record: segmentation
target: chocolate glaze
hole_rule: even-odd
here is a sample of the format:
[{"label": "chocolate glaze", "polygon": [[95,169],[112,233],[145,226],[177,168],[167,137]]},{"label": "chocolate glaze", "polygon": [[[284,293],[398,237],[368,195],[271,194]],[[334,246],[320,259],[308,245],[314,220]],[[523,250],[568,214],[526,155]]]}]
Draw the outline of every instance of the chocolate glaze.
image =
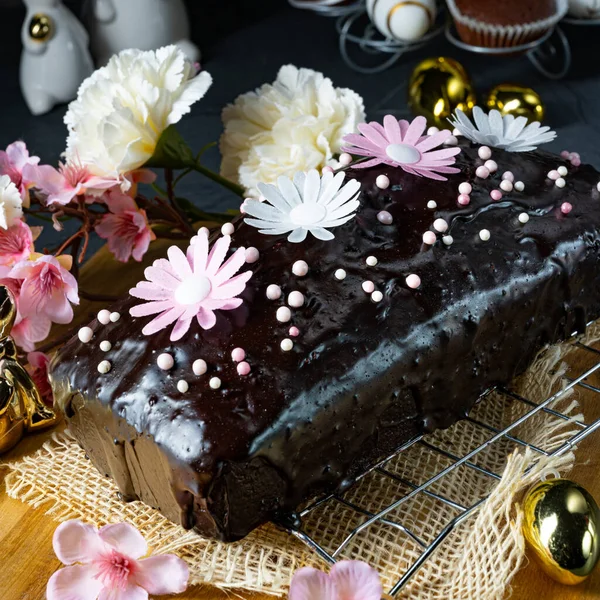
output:
[{"label": "chocolate glaze", "polygon": [[[245,267],[255,271],[243,295],[243,307],[219,314],[215,328],[204,332],[196,323],[181,342],[170,343],[168,329],[148,338],[140,332],[149,319],[130,319],[128,309],[138,300],[128,299],[113,308],[123,315],[120,321],[104,326],[93,320],[94,339],[87,345],[73,337],[53,363],[53,388],[75,435],[97,468],[115,479],[126,499],[138,498],[155,507],[172,520],[207,536],[229,541],[239,539],[264,521],[290,519],[296,506],[314,494],[343,488],[375,461],[422,432],[448,426],[464,416],[484,391],[521,373],[544,345],[566,338],[600,315],[600,201],[596,186],[600,176],[592,167],[570,168],[564,190],[545,177],[565,161],[541,151],[517,155],[493,150],[500,170],[487,180],[475,178],[478,148],[462,141],[463,152],[456,159],[462,173],[442,182],[419,178],[386,166],[347,172],[362,182],[361,206],[355,219],[333,230],[336,240],[323,242],[309,236],[302,244],[287,243],[286,236],[266,236],[238,221],[232,243],[260,249],[260,261]],[[433,247],[422,245],[422,235],[438,217],[447,220],[455,243],[448,247],[439,240]],[[277,322],[275,312],[292,290],[302,291],[307,301],[287,324]],[[507,169],[526,185],[524,193],[512,192],[496,203],[489,196]],[[237,346],[244,348],[253,372],[240,378],[229,353]],[[470,206],[457,205],[458,186],[463,180],[473,183]],[[291,324],[301,331],[290,353],[279,348]],[[158,354],[172,352],[176,366],[168,373],[155,366]],[[360,285],[371,279],[385,298],[374,304]],[[307,277],[293,276],[291,266],[298,259],[306,260],[310,268]],[[265,289],[274,282],[285,292],[279,301],[266,300]],[[207,360],[209,372],[198,378],[191,370],[196,358]],[[405,277],[416,272],[423,282],[417,291],[407,288]],[[375,216],[384,208],[395,217],[392,225],[380,224]],[[391,179],[390,189],[379,191],[374,182],[382,172]],[[111,361],[113,370],[101,376],[96,367],[103,358]],[[190,382],[189,392],[179,393],[175,385],[180,378]],[[207,382],[218,374],[223,388],[212,391]],[[102,339],[111,340],[112,350],[106,354],[97,347]],[[565,216],[558,207],[567,200],[575,207]],[[369,268],[364,259],[376,255],[379,265]],[[348,273],[342,282],[333,276],[340,267]],[[485,243],[478,236],[483,227],[492,233]],[[524,225],[517,220],[523,210],[532,218]],[[437,210],[427,209],[428,200],[437,201]]]}]

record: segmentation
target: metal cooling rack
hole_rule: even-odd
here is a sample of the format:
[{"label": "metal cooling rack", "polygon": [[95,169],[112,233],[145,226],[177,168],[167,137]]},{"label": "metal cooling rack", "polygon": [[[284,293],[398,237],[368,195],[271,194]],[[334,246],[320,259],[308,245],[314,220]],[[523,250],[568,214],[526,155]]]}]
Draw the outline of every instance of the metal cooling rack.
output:
[{"label": "metal cooling rack", "polygon": [[[342,552],[372,525],[376,524],[397,529],[417,544],[420,549],[420,555],[388,592],[392,596],[396,596],[441,545],[455,528],[477,511],[489,496],[489,494],[468,506],[447,498],[439,491],[433,491],[432,486],[457,468],[462,467],[476,471],[480,475],[499,481],[500,475],[475,463],[474,459],[487,448],[503,440],[514,446],[528,447],[540,456],[557,456],[571,450],[585,438],[600,427],[600,419],[590,423],[579,421],[552,408],[570,390],[577,387],[594,393],[594,400],[600,400],[595,394],[600,394],[600,389],[585,380],[600,369],[600,351],[574,340],[572,346],[596,361],[594,365],[576,378],[562,377],[564,387],[540,404],[523,397],[508,388],[496,388],[492,390],[510,402],[518,404],[526,413],[501,430],[471,416],[474,411],[465,419],[469,424],[486,430],[492,436],[464,456],[457,456],[428,441],[428,436],[421,436],[409,442],[361,476],[357,482],[370,474],[376,474],[405,485],[409,491],[384,508],[372,511],[347,498],[354,487],[342,494],[332,494],[314,501],[300,512],[300,525],[287,530],[331,565],[342,559]],[[390,514],[418,494],[423,494],[450,507],[459,513],[456,517],[448,521],[432,541],[426,541],[411,528],[409,514],[402,520]],[[315,510],[326,510],[334,503],[339,503],[358,517],[366,520],[350,531],[334,549],[326,549],[317,535],[308,533],[304,524]],[[515,429],[542,411],[551,417],[571,422],[579,431],[553,451],[547,451],[516,436]],[[423,451],[442,455],[450,462],[449,466],[421,484],[405,479],[385,467],[402,452],[416,445],[421,445]]]}]

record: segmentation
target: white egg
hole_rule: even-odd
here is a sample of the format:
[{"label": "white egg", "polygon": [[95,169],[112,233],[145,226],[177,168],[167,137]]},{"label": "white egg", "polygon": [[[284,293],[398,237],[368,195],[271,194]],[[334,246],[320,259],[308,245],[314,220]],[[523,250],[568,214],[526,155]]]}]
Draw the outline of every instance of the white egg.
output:
[{"label": "white egg", "polygon": [[421,39],[430,29],[436,20],[436,0],[414,0],[410,2],[398,2],[398,0],[367,0],[367,8],[370,19],[381,34],[388,38],[404,41],[413,41]]}]

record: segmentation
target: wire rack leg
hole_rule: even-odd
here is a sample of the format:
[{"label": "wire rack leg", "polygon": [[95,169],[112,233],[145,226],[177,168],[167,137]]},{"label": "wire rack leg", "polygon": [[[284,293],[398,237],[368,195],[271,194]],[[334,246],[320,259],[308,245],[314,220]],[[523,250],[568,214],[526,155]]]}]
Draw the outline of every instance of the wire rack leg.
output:
[{"label": "wire rack leg", "polygon": [[552,35],[544,44],[528,53],[527,57],[537,70],[546,77],[553,80],[558,80],[564,78],[570,69],[572,61],[572,55],[570,45],[566,36],[558,26]]}]

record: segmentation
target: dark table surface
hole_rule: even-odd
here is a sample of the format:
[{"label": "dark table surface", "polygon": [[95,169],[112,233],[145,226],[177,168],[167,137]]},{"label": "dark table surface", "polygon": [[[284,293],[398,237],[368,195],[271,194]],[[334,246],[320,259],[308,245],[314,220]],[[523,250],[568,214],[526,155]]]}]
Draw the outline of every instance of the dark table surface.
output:
[{"label": "dark table surface", "polygon": [[[531,86],[542,96],[547,108],[546,123],[558,131],[558,139],[547,147],[556,152],[566,149],[579,151],[584,161],[600,167],[600,53],[599,28],[563,25],[573,50],[573,66],[567,77],[560,81],[552,81],[539,74],[525,56],[497,57],[481,56],[457,49],[441,36],[427,47],[403,57],[393,68],[376,75],[362,75],[351,70],[341,59],[333,20],[289,7],[283,0],[203,0],[190,3],[194,36],[203,53],[202,66],[212,74],[214,82],[208,93],[184,119],[181,130],[194,147],[200,148],[207,143],[218,139],[222,129],[220,114],[223,107],[238,95],[274,79],[280,66],[289,63],[322,71],[339,86],[352,88],[363,96],[369,118],[381,120],[388,112],[400,117],[411,117],[406,100],[408,78],[416,63],[427,56],[443,55],[453,57],[463,63],[471,75],[481,101],[492,86],[502,82],[514,82]],[[40,156],[43,162],[55,164],[65,147],[66,129],[62,122],[66,107],[62,106],[41,117],[30,115],[21,95],[18,80],[18,67],[21,48],[19,33],[24,14],[24,9],[8,0],[0,0],[10,5],[0,9],[0,73],[2,84],[0,95],[0,148],[17,139],[24,139],[32,152]],[[239,206],[239,201],[231,193],[200,177],[190,176],[181,186],[181,192],[206,210],[223,210]],[[217,170],[219,163],[218,150],[212,150],[204,159],[207,166]],[[47,231],[42,242],[46,243],[55,232]],[[77,2],[67,3],[77,9]]]}]

